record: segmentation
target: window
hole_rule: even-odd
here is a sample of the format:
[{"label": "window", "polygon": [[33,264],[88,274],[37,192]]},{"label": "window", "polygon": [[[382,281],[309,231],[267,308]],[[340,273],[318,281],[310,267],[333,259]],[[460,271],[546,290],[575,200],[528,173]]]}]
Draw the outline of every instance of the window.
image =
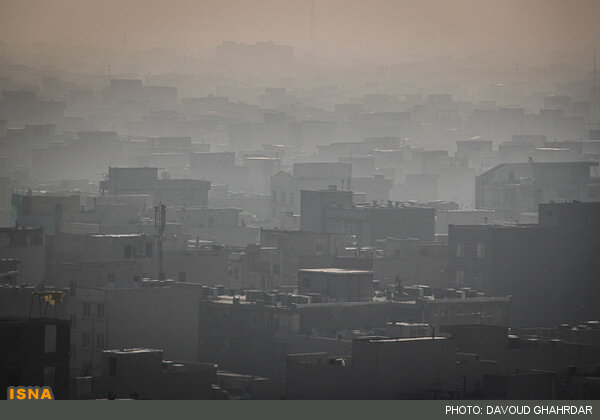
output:
[{"label": "window", "polygon": [[104,305],[103,303],[99,303],[97,306],[97,316],[99,319],[103,319],[104,317]]},{"label": "window", "polygon": [[71,314],[70,317],[71,324],[71,328],[72,330],[76,329],[77,325],[77,321],[76,314]]},{"label": "window", "polygon": [[70,282],[70,296],[76,296],[76,282]]},{"label": "window", "polygon": [[463,243],[459,242],[456,245],[456,256],[459,257],[463,257],[464,255],[464,248]]},{"label": "window", "polygon": [[102,350],[104,349],[104,337],[103,333],[98,333],[97,336],[96,345],[97,349]]},{"label": "window", "polygon": [[90,302],[83,302],[83,317],[85,318],[89,318],[90,316],[91,311],[90,308]]},{"label": "window", "polygon": [[145,247],[145,254],[147,258],[151,258],[153,255],[153,243],[151,242],[146,242]]},{"label": "window", "polygon": [[83,332],[82,337],[82,347],[85,348],[89,348],[90,346],[90,337],[89,332]]},{"label": "window", "polygon": [[116,376],[117,372],[117,359],[114,357],[110,357],[109,360],[109,375],[112,376]]},{"label": "window", "polygon": [[317,254],[322,253],[324,249],[324,245],[322,240],[318,240],[316,243],[316,250]]},{"label": "window", "polygon": [[132,257],[132,246],[128,244],[124,246],[124,258],[126,258],[127,259]]},{"label": "window", "polygon": [[53,366],[45,366],[44,369],[43,373],[44,377],[44,386],[47,386],[54,387],[55,383],[55,367]]},{"label": "window", "polygon": [[484,243],[477,243],[477,257],[480,258],[484,258],[486,255],[486,244]]},{"label": "window", "polygon": [[457,270],[456,273],[456,283],[458,286],[462,286],[464,283],[464,271],[462,270]]},{"label": "window", "polygon": [[116,281],[116,275],[114,273],[111,273],[107,274],[107,282],[110,283],[115,283]]},{"label": "window", "polygon": [[45,325],[45,338],[44,353],[52,353],[56,352],[56,340],[57,330],[56,325]]}]

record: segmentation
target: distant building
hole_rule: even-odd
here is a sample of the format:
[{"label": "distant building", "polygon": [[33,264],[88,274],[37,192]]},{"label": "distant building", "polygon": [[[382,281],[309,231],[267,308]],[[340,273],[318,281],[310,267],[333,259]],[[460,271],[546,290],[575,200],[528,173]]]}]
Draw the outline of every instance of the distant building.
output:
[{"label": "distant building", "polygon": [[364,270],[356,270],[333,268],[323,268],[321,269],[304,269],[300,270],[299,275],[298,290],[301,295],[308,295],[317,294],[331,301],[340,301],[353,302],[370,301],[373,297],[373,272]]},{"label": "distant building", "polygon": [[284,171],[280,171],[271,177],[271,203],[270,208],[274,226],[281,229],[286,228],[285,223],[286,215],[298,215],[301,209],[300,196],[302,190],[315,190],[334,189],[340,191],[352,191],[352,167],[350,163],[344,162],[315,162],[313,163],[294,163],[293,174]]},{"label": "distant building", "polygon": [[[274,248],[278,251],[274,261],[273,273],[279,273],[280,285],[284,285],[297,287],[299,270],[305,268],[332,267],[336,256],[343,254],[346,247],[351,245],[349,235],[337,233],[322,233],[293,230],[273,230],[261,229],[260,242],[262,248]],[[258,284],[255,285],[260,288]]]},{"label": "distant building", "polygon": [[273,247],[262,247],[257,244],[251,244],[245,247],[244,252],[234,252],[229,255],[228,268],[229,277],[228,282],[230,288],[236,291],[250,290],[255,289],[262,290],[267,292],[280,287],[280,262],[277,248]]},{"label": "distant building", "polygon": [[59,232],[64,220],[70,215],[81,212],[80,195],[71,195],[67,196],[59,195],[38,195],[13,193],[12,198],[11,226],[16,227],[42,227],[44,235],[53,235]]},{"label": "distant building", "polygon": [[0,228],[0,276],[3,280],[2,283],[16,285],[22,285],[27,284],[36,286],[42,282],[45,278],[45,271],[46,255],[42,228]]},{"label": "distant building", "polygon": [[110,195],[131,195],[148,194],[153,196],[155,205],[162,201],[169,206],[204,206],[208,204],[208,193],[211,183],[209,181],[190,179],[158,179],[158,168],[145,167],[131,168],[122,168],[110,167],[107,181],[101,181],[100,186],[101,191]]},{"label": "distant building", "polygon": [[499,164],[476,178],[475,207],[479,209],[486,209],[495,210],[497,216],[508,221],[519,220],[521,213],[526,212],[536,212],[539,203],[555,200],[575,200],[586,201],[591,198],[588,191],[588,187],[592,182],[590,171],[593,166],[598,166],[598,162],[532,162],[526,163]]},{"label": "distant building", "polygon": [[373,268],[375,279],[380,281],[383,290],[399,278],[405,285],[428,285],[434,287],[446,287],[447,283],[446,274],[446,269],[448,254],[448,248],[446,244],[440,242],[432,243],[423,242],[413,238],[396,238],[391,237],[377,241],[376,249],[373,261]]},{"label": "distant building", "polygon": [[435,209],[431,208],[415,206],[402,206],[389,202],[385,205],[379,205],[375,203],[368,205],[353,205],[350,192],[330,190],[326,191],[303,191],[301,195],[301,230],[323,233],[342,233],[354,235],[357,244],[361,246],[374,245],[377,239],[384,239],[388,237],[411,238],[416,238],[422,241],[434,241],[434,223]]}]

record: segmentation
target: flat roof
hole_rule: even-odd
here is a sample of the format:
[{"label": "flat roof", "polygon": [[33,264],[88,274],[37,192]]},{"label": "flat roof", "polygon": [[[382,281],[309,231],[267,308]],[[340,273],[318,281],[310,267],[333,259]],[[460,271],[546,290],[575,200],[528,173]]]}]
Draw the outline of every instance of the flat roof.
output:
[{"label": "flat roof", "polygon": [[160,352],[162,354],[163,350],[148,348],[129,348],[127,349],[108,349],[103,351],[104,353],[119,354],[130,354],[151,353],[155,353]]},{"label": "flat roof", "polygon": [[143,233],[129,233],[127,234],[93,234],[89,236],[100,238],[102,237],[113,238],[127,238],[138,237],[149,236]]},{"label": "flat roof", "polygon": [[372,339],[366,338],[361,341],[368,341],[374,343],[385,343],[400,342],[423,341],[445,340],[449,339],[447,337],[437,336],[433,337],[429,336],[423,337],[401,338],[392,338],[376,339]]},{"label": "flat roof", "polygon": [[346,269],[340,268],[316,268],[314,269],[301,269],[298,271],[303,272],[325,273],[332,274],[373,274],[373,271],[365,270]]}]

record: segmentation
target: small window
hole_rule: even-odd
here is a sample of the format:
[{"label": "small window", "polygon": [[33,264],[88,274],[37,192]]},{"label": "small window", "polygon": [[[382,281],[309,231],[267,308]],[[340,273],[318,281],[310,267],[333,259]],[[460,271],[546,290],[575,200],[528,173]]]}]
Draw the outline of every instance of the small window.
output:
[{"label": "small window", "polygon": [[90,302],[83,302],[83,317],[85,318],[89,318],[91,313],[90,306]]},{"label": "small window", "polygon": [[459,241],[456,245],[456,256],[459,257],[463,257],[464,255],[464,247],[462,243],[460,242]]},{"label": "small window", "polygon": [[70,282],[70,296],[76,296],[76,288],[77,286],[76,282]]},{"label": "small window", "polygon": [[477,257],[480,258],[484,258],[486,255],[486,244],[484,243],[477,243]]},{"label": "small window", "polygon": [[324,248],[324,245],[322,240],[318,240],[316,243],[316,252],[322,252]]},{"label": "small window", "polygon": [[464,283],[464,271],[462,270],[457,270],[456,273],[456,283],[458,286],[462,286]]},{"label": "small window", "polygon": [[56,325],[45,325],[45,338],[44,353],[56,353],[56,342],[57,330]]},{"label": "small window", "polygon": [[104,337],[103,333],[98,333],[97,336],[96,345],[97,349],[102,350],[104,349]]},{"label": "small window", "polygon": [[151,258],[153,255],[153,246],[152,242],[146,242],[145,249],[145,254],[147,258]]},{"label": "small window", "polygon": [[82,337],[82,347],[87,349],[88,348],[90,347],[90,337],[89,332],[83,332]]},{"label": "small window", "polygon": [[114,357],[110,357],[109,360],[109,375],[112,376],[116,376],[117,372],[117,359]]},{"label": "small window", "polygon": [[55,376],[56,372],[54,366],[45,366],[44,369],[43,373],[44,377],[44,381],[43,385],[46,386],[54,387],[55,383]]},{"label": "small window", "polygon": [[99,303],[97,306],[97,316],[99,319],[103,319],[104,317],[105,310],[104,305],[103,303]]}]

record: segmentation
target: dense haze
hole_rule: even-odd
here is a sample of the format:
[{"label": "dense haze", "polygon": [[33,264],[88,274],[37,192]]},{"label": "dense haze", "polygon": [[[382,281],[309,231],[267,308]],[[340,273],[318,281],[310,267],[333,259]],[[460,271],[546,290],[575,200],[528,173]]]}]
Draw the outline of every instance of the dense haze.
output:
[{"label": "dense haze", "polygon": [[208,50],[223,40],[271,40],[276,43],[294,45],[302,54],[311,51],[311,2],[313,6],[314,53],[319,56],[337,57],[346,56],[400,60],[407,54],[462,54],[498,49],[516,49],[521,52],[542,49],[592,49],[600,36],[600,3],[593,0],[562,1],[558,0],[512,0],[490,1],[464,0],[435,1],[381,0],[236,0],[171,1],[149,0],[115,1],[72,0],[38,1],[4,0],[0,3],[0,39],[11,42],[37,42],[100,46],[121,50],[166,47],[189,53]]},{"label": "dense haze", "polygon": [[0,0],[0,400],[22,384],[51,386],[57,399],[570,399],[600,399],[600,82],[596,49],[600,46],[600,1],[512,0],[359,1],[353,0],[129,0]]}]

